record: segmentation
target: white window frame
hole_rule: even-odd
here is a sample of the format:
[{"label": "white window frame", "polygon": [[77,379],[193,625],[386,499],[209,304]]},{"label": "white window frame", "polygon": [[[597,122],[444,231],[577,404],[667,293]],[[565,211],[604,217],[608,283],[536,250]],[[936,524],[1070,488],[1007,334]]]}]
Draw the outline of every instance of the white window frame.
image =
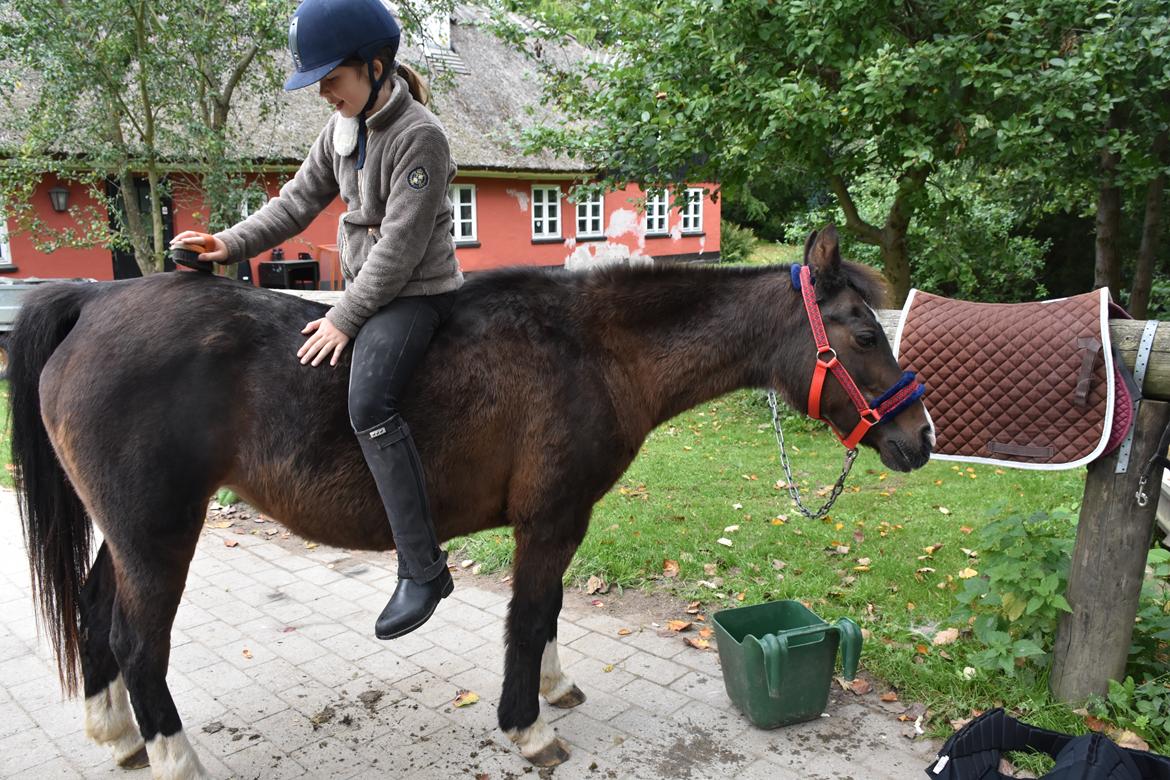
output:
[{"label": "white window frame", "polygon": [[240,209],[240,213],[241,219],[245,219],[260,210],[268,202],[269,198],[268,193],[264,191],[251,190],[246,192],[241,196]]},{"label": "white window frame", "polygon": [[647,192],[645,198],[645,213],[642,220],[646,236],[660,236],[668,234],[668,222],[670,201],[668,191],[664,189]]},{"label": "white window frame", "polygon": [[13,261],[9,237],[8,224],[8,220],[7,216],[4,212],[0,211],[0,266],[9,266],[13,265]]},{"label": "white window frame", "polygon": [[685,201],[681,213],[681,230],[683,234],[694,234],[703,232],[703,210],[704,200],[702,188],[687,188]]},{"label": "white window frame", "polygon": [[603,238],[605,228],[604,195],[600,193],[592,193],[576,202],[576,238]]},{"label": "white window frame", "polygon": [[562,221],[561,199],[562,195],[559,185],[532,185],[532,237],[534,241],[541,240],[560,239],[562,235]]},{"label": "white window frame", "polygon": [[[452,236],[456,245],[474,243],[478,242],[477,195],[475,184],[454,184],[449,187],[449,194],[452,205]],[[463,219],[459,209],[467,204],[470,208],[470,219]],[[468,193],[468,200],[466,204],[461,200],[462,193]]]}]

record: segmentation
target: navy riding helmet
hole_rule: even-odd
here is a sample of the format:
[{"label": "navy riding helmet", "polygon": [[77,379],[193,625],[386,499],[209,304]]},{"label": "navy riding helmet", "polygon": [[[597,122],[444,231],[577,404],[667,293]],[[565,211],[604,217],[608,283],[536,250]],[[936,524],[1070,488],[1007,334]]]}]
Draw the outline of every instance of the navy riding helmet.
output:
[{"label": "navy riding helmet", "polygon": [[392,13],[378,0],[304,0],[295,13],[290,23],[288,42],[295,69],[284,85],[285,90],[295,90],[317,83],[346,59],[357,56],[366,64],[372,89],[369,98],[359,115],[358,154],[357,169],[364,165],[366,133],[365,114],[374,104],[380,89],[394,68],[384,69],[381,78],[375,79],[373,63],[378,53],[387,47],[396,54],[400,39],[400,28]]}]

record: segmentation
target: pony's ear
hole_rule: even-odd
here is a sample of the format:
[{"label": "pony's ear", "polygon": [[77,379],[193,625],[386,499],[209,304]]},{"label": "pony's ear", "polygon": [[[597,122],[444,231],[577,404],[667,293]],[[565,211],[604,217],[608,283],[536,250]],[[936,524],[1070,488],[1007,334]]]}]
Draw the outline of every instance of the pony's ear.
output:
[{"label": "pony's ear", "polygon": [[829,281],[839,278],[841,274],[841,259],[838,242],[838,236],[835,226],[831,223],[820,231],[810,235],[806,248],[805,263],[811,266],[814,276],[819,280]]},{"label": "pony's ear", "polygon": [[803,258],[803,264],[807,265],[809,262],[810,255],[816,239],[818,235],[818,231],[814,230],[807,237],[804,245]]}]

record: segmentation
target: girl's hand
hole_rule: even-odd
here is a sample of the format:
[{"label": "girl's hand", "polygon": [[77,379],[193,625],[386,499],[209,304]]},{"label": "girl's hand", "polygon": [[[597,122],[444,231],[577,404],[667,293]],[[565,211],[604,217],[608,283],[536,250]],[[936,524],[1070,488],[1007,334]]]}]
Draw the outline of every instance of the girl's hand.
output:
[{"label": "girl's hand", "polygon": [[297,355],[303,365],[311,363],[315,367],[330,356],[330,365],[336,366],[344,349],[350,340],[349,336],[335,326],[326,317],[308,323],[301,334],[312,334],[298,351]]},{"label": "girl's hand", "polygon": [[[184,231],[173,238],[170,245],[172,249],[177,247],[203,249],[207,250],[198,255],[198,259],[205,261],[226,262],[228,258],[228,251],[226,246],[221,240],[210,235],[188,230]],[[211,239],[211,246],[207,245],[206,239]]]}]

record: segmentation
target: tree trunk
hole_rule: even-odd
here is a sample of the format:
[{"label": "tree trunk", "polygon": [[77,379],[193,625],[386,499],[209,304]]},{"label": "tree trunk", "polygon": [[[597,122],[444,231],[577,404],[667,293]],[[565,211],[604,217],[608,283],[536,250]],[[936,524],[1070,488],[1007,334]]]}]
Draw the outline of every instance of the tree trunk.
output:
[{"label": "tree trunk", "polygon": [[164,269],[165,237],[165,232],[162,211],[162,198],[160,178],[152,160],[148,172],[149,194],[153,238],[151,256],[151,273],[160,272]]},{"label": "tree trunk", "polygon": [[129,169],[124,169],[118,173],[118,181],[126,230],[137,265],[144,276],[150,274],[151,242],[138,202],[137,189],[133,174]]},{"label": "tree trunk", "polygon": [[1156,137],[1153,146],[1153,157],[1162,164],[1163,168],[1147,187],[1143,229],[1129,305],[1129,311],[1136,319],[1143,319],[1147,317],[1157,250],[1161,239],[1163,200],[1166,180],[1165,167],[1170,164],[1170,136],[1164,128]]},{"label": "tree trunk", "polygon": [[890,305],[899,308],[904,304],[911,288],[909,258],[906,250],[905,233],[896,234],[891,231],[884,231],[884,240],[880,247],[883,266],[883,273],[890,289]]},{"label": "tree trunk", "polygon": [[881,251],[884,275],[889,283],[893,304],[900,307],[905,301],[911,287],[911,277],[908,253],[906,247],[906,237],[916,206],[915,200],[922,190],[929,172],[924,166],[908,171],[900,177],[895,197],[882,232]]},{"label": "tree trunk", "polygon": [[[1099,153],[1099,171],[1100,177],[1096,219],[1095,264],[1094,288],[1108,287],[1115,300],[1120,292],[1121,271],[1117,243],[1119,232],[1121,205],[1121,193],[1116,181],[1116,170],[1120,160],[1120,153],[1107,147]],[[1121,123],[1119,109],[1113,108],[1105,132],[1119,127]]]}]

